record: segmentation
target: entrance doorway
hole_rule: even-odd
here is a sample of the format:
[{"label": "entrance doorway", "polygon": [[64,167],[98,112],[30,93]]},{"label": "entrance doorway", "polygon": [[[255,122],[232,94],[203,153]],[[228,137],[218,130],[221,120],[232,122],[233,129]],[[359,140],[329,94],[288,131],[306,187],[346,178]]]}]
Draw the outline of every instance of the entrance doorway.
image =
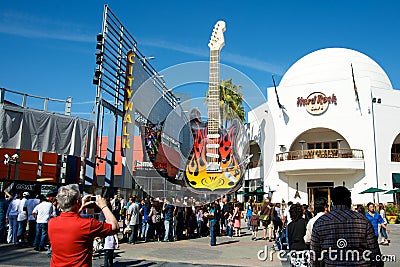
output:
[{"label": "entrance doorway", "polygon": [[325,197],[328,201],[329,205],[331,202],[331,197],[330,193],[332,188],[334,187],[334,183],[332,182],[309,182],[311,183],[307,183],[308,201],[309,205],[313,204],[315,199],[319,197]]}]

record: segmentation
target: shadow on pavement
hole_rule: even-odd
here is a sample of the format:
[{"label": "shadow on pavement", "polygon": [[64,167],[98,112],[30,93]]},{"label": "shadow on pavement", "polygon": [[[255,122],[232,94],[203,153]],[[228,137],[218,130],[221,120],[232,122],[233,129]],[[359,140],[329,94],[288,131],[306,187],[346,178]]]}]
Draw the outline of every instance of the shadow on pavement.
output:
[{"label": "shadow on pavement", "polygon": [[239,240],[229,240],[231,241],[221,242],[216,244],[216,246],[224,245],[228,244],[235,243],[239,242]]},{"label": "shadow on pavement", "polygon": [[120,262],[116,262],[112,265],[115,267],[130,266],[141,267],[145,267],[157,265],[157,263],[153,262],[148,262],[144,260],[132,260],[130,261]]}]

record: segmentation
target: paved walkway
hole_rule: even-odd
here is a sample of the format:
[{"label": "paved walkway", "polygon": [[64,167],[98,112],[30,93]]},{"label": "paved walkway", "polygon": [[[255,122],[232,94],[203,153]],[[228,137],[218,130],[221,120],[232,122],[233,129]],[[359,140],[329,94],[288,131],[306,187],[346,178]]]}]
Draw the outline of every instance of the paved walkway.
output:
[{"label": "paved walkway", "polygon": [[[173,242],[159,242],[139,243],[133,246],[122,242],[120,249],[116,250],[115,266],[161,266],[165,267],[180,266],[290,266],[287,262],[281,262],[276,258],[276,254],[273,254],[273,259],[259,260],[257,255],[259,252],[261,257],[265,256],[263,253],[266,245],[270,250],[272,243],[261,240],[252,241],[250,234],[245,232],[244,236],[235,238],[217,237],[217,246],[213,247],[209,247],[209,238],[203,238]],[[2,244],[0,247],[0,266],[49,266],[50,258],[43,252],[37,252],[30,248],[25,248]],[[395,225],[390,225],[391,232],[390,237],[391,242],[389,246],[381,246],[381,250],[384,255],[395,255],[398,262],[390,263],[384,265],[396,267],[400,265],[400,252],[399,248],[400,240],[400,224]],[[96,257],[93,261],[93,266],[100,266],[103,262],[103,257]],[[261,236],[261,230],[258,235]]]}]

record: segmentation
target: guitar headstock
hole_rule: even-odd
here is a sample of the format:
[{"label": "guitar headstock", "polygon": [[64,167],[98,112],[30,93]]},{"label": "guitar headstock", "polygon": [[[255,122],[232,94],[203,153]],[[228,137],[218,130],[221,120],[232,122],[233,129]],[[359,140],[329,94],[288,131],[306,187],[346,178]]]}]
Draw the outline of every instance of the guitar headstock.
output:
[{"label": "guitar headstock", "polygon": [[223,33],[224,33],[226,29],[226,25],[224,21],[220,20],[215,24],[212,35],[210,41],[208,45],[211,51],[212,50],[221,50],[225,43],[224,41],[224,37]]}]

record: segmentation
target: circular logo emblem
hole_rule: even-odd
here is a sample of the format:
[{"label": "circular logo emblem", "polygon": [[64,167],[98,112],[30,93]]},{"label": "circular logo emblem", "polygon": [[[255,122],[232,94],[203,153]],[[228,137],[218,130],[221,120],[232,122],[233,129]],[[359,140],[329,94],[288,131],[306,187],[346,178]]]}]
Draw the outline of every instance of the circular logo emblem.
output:
[{"label": "circular logo emblem", "polygon": [[329,98],[325,96],[325,94],[318,92],[314,92],[307,97],[307,101],[305,106],[307,111],[311,114],[314,115],[318,115],[324,113],[327,109],[329,105],[330,101],[330,99]]},{"label": "circular logo emblem", "polygon": [[339,249],[347,247],[347,241],[344,239],[338,239],[337,242],[337,246]]}]

